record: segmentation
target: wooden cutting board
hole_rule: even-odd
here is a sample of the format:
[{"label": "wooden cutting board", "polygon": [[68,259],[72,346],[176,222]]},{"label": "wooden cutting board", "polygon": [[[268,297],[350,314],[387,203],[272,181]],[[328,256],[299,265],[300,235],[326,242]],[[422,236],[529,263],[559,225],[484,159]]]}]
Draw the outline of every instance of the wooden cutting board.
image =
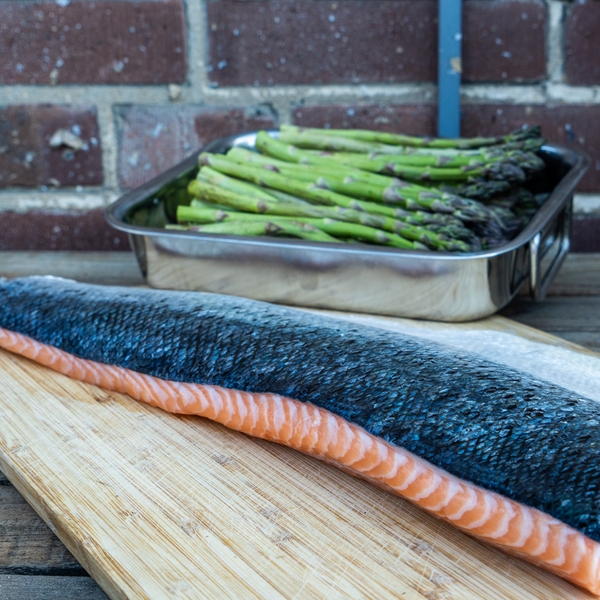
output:
[{"label": "wooden cutting board", "polygon": [[[201,418],[174,416],[134,401],[126,396],[73,381],[25,359],[0,351],[0,468],[112,599],[174,599],[225,598],[302,599],[503,600],[582,600],[593,596],[542,570],[483,545],[398,498],[323,463],[282,446],[251,438]],[[437,324],[387,318],[380,321],[439,328],[490,329],[513,332],[533,340],[591,352],[499,316],[470,324]]]}]

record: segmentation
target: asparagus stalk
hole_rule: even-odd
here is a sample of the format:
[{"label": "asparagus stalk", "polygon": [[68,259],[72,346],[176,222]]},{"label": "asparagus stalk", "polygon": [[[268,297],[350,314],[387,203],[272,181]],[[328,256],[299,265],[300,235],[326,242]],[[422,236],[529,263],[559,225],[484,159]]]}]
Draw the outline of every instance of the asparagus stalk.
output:
[{"label": "asparagus stalk", "polygon": [[[353,177],[339,177],[335,175],[312,173],[312,169],[289,169],[285,167],[280,167],[276,170],[284,176],[314,183],[317,187],[329,190],[359,199],[365,199],[375,202],[400,207],[406,212],[426,209],[443,214],[452,214],[465,221],[482,220],[488,219],[490,215],[485,207],[473,201],[409,186],[405,189],[394,187],[384,187],[355,180]],[[395,216],[399,218],[403,215],[399,210],[395,210]]]},{"label": "asparagus stalk", "polygon": [[394,209],[371,202],[362,201],[318,187],[312,183],[290,178],[269,170],[256,168],[248,165],[241,165],[221,156],[204,153],[200,155],[200,164],[209,165],[218,170],[264,187],[273,188],[299,197],[312,203],[332,206],[336,205],[361,211],[393,217],[395,216]]},{"label": "asparagus stalk", "polygon": [[270,216],[248,213],[228,213],[224,211],[213,211],[182,206],[178,212],[178,220],[183,221],[190,221],[204,223],[223,221],[230,218],[238,222],[243,221],[258,222],[269,221],[277,224],[289,222],[305,223],[317,228],[329,235],[345,239],[365,241],[376,244],[406,249],[426,249],[427,247],[417,242],[412,242],[392,233],[388,233],[374,228],[352,223],[344,222],[328,218]]},{"label": "asparagus stalk", "polygon": [[531,138],[540,138],[540,127],[534,127],[523,130],[519,130],[507,136],[448,139],[425,137],[416,137],[390,133],[365,130],[347,130],[304,128],[282,125],[280,129],[282,133],[296,133],[300,131],[312,133],[318,135],[324,135],[395,145],[415,146],[439,148],[475,148],[513,142]]},{"label": "asparagus stalk", "polygon": [[[257,137],[257,148],[271,156],[275,156],[278,161],[271,165],[276,171],[285,168],[294,170],[294,178],[298,178],[303,173],[317,171],[324,177],[332,176],[342,178],[349,183],[364,182],[376,187],[377,189],[354,186],[358,197],[366,197],[373,201],[396,205],[408,210],[424,209],[439,212],[453,213],[460,219],[468,222],[488,219],[489,215],[484,206],[472,200],[433,190],[421,186],[343,165],[326,157],[314,155],[277,141],[264,132],[260,132]],[[327,183],[332,190],[353,195],[351,187],[340,188],[334,180]],[[236,160],[244,159],[259,163],[265,166],[269,166],[264,157],[258,159],[245,155],[235,155]],[[291,161],[288,167],[282,166],[279,159]]]},{"label": "asparagus stalk", "polygon": [[[512,165],[524,171],[531,172],[542,170],[545,166],[543,160],[534,154],[517,150],[505,150],[507,151],[488,153],[484,152],[468,156],[449,156],[420,154],[400,155],[371,153],[366,157],[374,165],[383,168],[392,169],[414,167],[436,167],[444,169],[457,169],[466,173],[478,168],[493,173],[504,169],[504,165]],[[357,158],[364,162],[365,156],[349,153],[339,152],[331,155],[337,160],[351,164],[357,163]],[[515,169],[515,174],[508,173],[511,178],[522,178],[521,172]],[[319,151],[312,151],[315,155]]]},{"label": "asparagus stalk", "polygon": [[[193,197],[189,206],[197,208],[201,208],[220,209],[225,210],[236,211],[236,209],[225,205],[220,204],[216,202],[209,202],[201,200],[197,197]],[[184,204],[180,206],[185,206]]]},{"label": "asparagus stalk", "polygon": [[269,193],[276,198],[281,202],[286,203],[299,204],[310,207],[311,203],[296,196],[278,190],[270,189]]},{"label": "asparagus stalk", "polygon": [[[209,221],[210,224],[199,227],[191,227],[192,230],[207,233],[235,235],[250,236],[269,236],[282,235],[314,241],[329,242],[339,243],[340,241],[311,224],[291,221],[287,222],[274,222],[270,220],[264,220],[255,222],[238,219],[226,222]],[[243,213],[232,213],[235,217],[239,217]]]},{"label": "asparagus stalk", "polygon": [[[255,198],[247,197],[196,180],[191,182],[189,188],[190,194],[227,206],[250,213],[254,213],[284,216],[299,218],[328,218],[378,229],[398,234],[407,239],[420,242],[441,250],[453,250],[468,251],[472,248],[466,241],[467,238],[472,245],[473,240],[465,236],[462,230],[448,226],[436,232],[406,222],[398,219],[394,219],[381,215],[374,215],[337,206],[327,207],[282,203],[269,203]],[[177,218],[184,220],[194,213],[194,207],[180,207]],[[452,240],[444,234],[455,234],[458,239]]]},{"label": "asparagus stalk", "polygon": [[525,153],[520,150],[510,149],[505,146],[485,148],[466,151],[451,149],[436,150],[429,148],[422,149],[409,146],[394,146],[314,133],[300,129],[296,131],[283,130],[278,138],[281,143],[290,144],[300,148],[342,153],[361,153],[367,155],[372,159],[385,159],[389,162],[406,165],[442,167],[448,168],[469,165],[482,165],[489,162],[504,161],[513,161],[523,168],[523,162],[527,157],[527,164],[535,161],[539,168],[539,160],[543,169],[544,163],[540,159],[534,156],[525,157]]},{"label": "asparagus stalk", "polygon": [[[420,187],[415,184],[409,184],[393,177],[360,170],[344,164],[334,162],[322,157],[308,154],[304,155],[300,150],[294,156],[288,155],[288,146],[284,145],[270,137],[264,132],[260,132],[258,136],[261,149],[266,155],[259,154],[255,152],[241,148],[233,148],[227,154],[227,158],[242,164],[250,163],[254,165],[265,167],[276,172],[283,168],[297,172],[317,173],[321,175],[330,175],[335,174],[341,177],[349,177],[355,180],[384,187],[396,187],[400,188],[409,187],[417,189]],[[273,154],[278,154],[286,157],[288,161],[275,158]]]},{"label": "asparagus stalk", "polygon": [[[462,221],[452,215],[438,212],[432,213],[420,210],[414,211],[395,208],[396,219],[418,227],[424,227],[433,231],[449,237],[464,240],[476,245],[473,232],[463,225]],[[385,227],[387,217],[370,215],[356,210],[356,214],[352,222],[360,223],[395,231],[398,227],[389,228]],[[305,206],[312,206],[311,204],[297,197],[278,190],[269,189],[269,194],[284,203],[290,203],[301,204]],[[227,210],[233,210],[222,205],[218,205],[202,201],[194,198],[190,205],[200,208],[223,208]],[[240,148],[233,148],[263,158],[269,162],[269,158]],[[351,216],[350,209],[341,209],[337,207],[331,207],[337,211],[343,210]],[[284,165],[297,166],[292,163],[281,163]],[[341,219],[338,215],[331,218]],[[379,222],[372,219],[381,219]]]},{"label": "asparagus stalk", "polygon": [[328,151],[336,151],[362,153],[366,154],[376,152],[391,154],[407,154],[406,150],[407,146],[395,146],[344,137],[332,136],[325,135],[325,132],[321,133],[315,133],[311,130],[297,128],[293,129],[282,129],[279,136],[279,140],[283,143],[290,144],[300,148],[318,149]]},{"label": "asparagus stalk", "polygon": [[[367,213],[389,217],[395,217],[395,209],[370,202],[362,201],[319,188],[313,184],[295,180],[263,169],[255,169],[234,163],[223,157],[204,153],[200,157],[201,164],[209,164],[218,169],[243,178],[263,186],[268,186],[292,193],[312,202],[329,206],[337,206]],[[395,228],[405,238],[422,242],[439,249],[454,249],[459,245],[466,253],[468,246],[462,242],[457,241],[449,246],[450,240],[441,235],[423,228],[417,228],[396,219]],[[211,194],[211,199],[220,203],[226,203],[227,199],[219,188],[211,190],[202,189],[200,181],[191,181],[189,190],[192,195]],[[266,202],[261,201],[249,209],[243,208],[240,203],[250,206],[251,198],[240,198],[235,208],[252,212],[266,212],[269,208]]]},{"label": "asparagus stalk", "polygon": [[263,200],[277,202],[276,198],[265,190],[249,183],[232,178],[222,173],[207,166],[200,168],[197,178],[202,181],[239,193],[249,195]]},{"label": "asparagus stalk", "polygon": [[360,169],[378,173],[391,175],[409,180],[424,181],[466,181],[474,178],[497,179],[524,181],[526,176],[520,167],[507,161],[501,161],[482,164],[469,164],[453,168],[426,166],[420,166],[416,164],[406,164],[392,156],[377,156],[372,157],[347,153],[321,153],[320,156]]}]

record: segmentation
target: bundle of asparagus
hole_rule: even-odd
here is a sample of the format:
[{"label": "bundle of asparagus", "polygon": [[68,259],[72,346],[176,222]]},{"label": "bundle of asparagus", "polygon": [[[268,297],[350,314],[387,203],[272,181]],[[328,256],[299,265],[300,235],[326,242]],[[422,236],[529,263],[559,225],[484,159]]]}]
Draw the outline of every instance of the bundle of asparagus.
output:
[{"label": "bundle of asparagus", "polygon": [[177,211],[178,228],[189,228],[206,232],[246,235],[276,235],[328,242],[362,242],[408,249],[427,249],[451,252],[471,252],[500,245],[519,232],[544,199],[529,192],[525,186],[544,170],[545,164],[536,153],[544,142],[538,128],[526,129],[498,138],[433,139],[362,130],[324,130],[282,126],[278,140],[261,131],[257,137],[256,152],[234,147],[225,155],[201,154],[198,177],[188,185],[188,201],[180,201]]}]

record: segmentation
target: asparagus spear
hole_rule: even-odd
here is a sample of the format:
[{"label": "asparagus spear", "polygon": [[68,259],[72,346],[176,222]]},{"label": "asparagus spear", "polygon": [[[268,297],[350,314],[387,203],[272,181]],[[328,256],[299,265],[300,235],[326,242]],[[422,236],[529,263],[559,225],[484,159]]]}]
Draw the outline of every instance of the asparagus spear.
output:
[{"label": "asparagus spear", "polygon": [[197,178],[202,181],[239,193],[248,195],[268,201],[278,201],[275,197],[262,188],[256,186],[240,180],[232,178],[212,168],[205,166],[200,169]]},{"label": "asparagus spear", "polygon": [[[318,187],[359,199],[365,199],[375,202],[400,207],[408,211],[416,211],[425,209],[444,214],[454,214],[462,220],[471,221],[475,219],[486,220],[489,216],[487,209],[473,201],[422,189],[408,185],[404,189],[395,186],[385,187],[356,180],[352,177],[342,177],[337,174],[316,173],[311,169],[302,169],[283,167],[278,167],[277,172],[287,177],[313,183]],[[395,215],[398,217],[402,214],[397,210]]]},{"label": "asparagus spear", "polygon": [[[359,155],[351,153],[341,152],[330,154],[337,160],[351,164],[356,164],[368,160],[374,166],[380,169],[384,168],[391,170],[398,168],[417,167],[436,167],[446,169],[457,169],[466,173],[476,169],[487,171],[493,174],[499,171],[504,173],[504,165],[512,166],[527,172],[536,172],[545,168],[545,164],[542,159],[532,153],[519,150],[505,150],[507,151],[489,153],[483,152],[474,155],[464,156],[451,156],[418,154],[402,155],[371,153],[367,155]],[[509,178],[523,178],[519,170],[515,170],[515,174],[508,172]],[[308,152],[323,155],[322,152],[313,150]]]},{"label": "asparagus spear", "polygon": [[[449,214],[441,213],[431,213],[423,211],[402,210],[396,207],[396,219],[415,226],[428,228],[435,232],[455,238],[475,243],[473,233],[465,226],[461,220]],[[367,224],[385,229],[385,217],[370,216],[366,217],[367,213],[356,211],[356,217],[352,222]],[[269,188],[269,194],[284,203],[290,203],[301,204],[305,206],[312,206],[308,202],[290,194]],[[200,208],[223,208],[227,210],[225,206],[204,202],[195,198],[190,205]],[[267,166],[272,159],[241,148],[233,149],[265,159]],[[233,158],[243,159],[244,154],[232,153]],[[281,163],[285,166],[298,166],[291,163]],[[202,167],[201,173],[205,169],[210,169],[210,167]],[[341,209],[335,209],[349,212],[349,209]],[[372,218],[384,220],[377,222]],[[340,219],[339,215],[331,218]],[[396,227],[389,229],[395,231]],[[219,172],[212,169],[215,173]]]},{"label": "asparagus spear", "polygon": [[270,194],[281,202],[285,203],[300,204],[310,207],[311,203],[296,196],[278,190],[268,189]]},{"label": "asparagus spear", "polygon": [[402,163],[397,157],[387,156],[376,156],[372,157],[347,153],[323,153],[320,156],[364,170],[391,175],[409,180],[424,181],[466,181],[473,178],[498,179],[521,181],[525,181],[525,174],[519,166],[507,161],[501,161],[482,164],[469,164],[452,168],[441,168]]},{"label": "asparagus spear", "polygon": [[[191,195],[206,199],[208,202],[202,202],[201,208],[205,208],[212,202],[231,209],[251,213],[265,214],[282,216],[330,218],[352,222],[378,228],[388,228],[393,232],[396,228],[396,223],[394,219],[381,215],[373,215],[365,212],[348,209],[337,206],[319,206],[308,204],[299,204],[280,202],[268,202],[245,196],[198,181],[190,182],[189,190]],[[191,207],[182,206],[178,215],[187,215],[186,210]],[[405,227],[403,223],[399,223],[397,228],[401,230]],[[197,203],[193,201],[193,208],[199,207]]]},{"label": "asparagus spear", "polygon": [[[329,206],[339,206],[357,211],[390,217],[395,217],[395,209],[370,202],[362,201],[327,190],[322,189],[312,184],[288,178],[276,173],[262,169],[255,169],[229,161],[223,157],[204,153],[200,155],[200,164],[209,164],[218,169],[243,178],[263,186],[268,186],[292,193],[312,202]],[[408,239],[417,240],[440,249],[446,249],[450,240],[440,235],[427,229],[417,228],[396,220],[396,231],[401,227],[400,234]],[[223,193],[218,189],[202,192],[199,181],[191,181],[189,189],[191,194],[195,195],[211,193],[214,200],[221,203],[225,202]],[[267,210],[265,202],[261,202],[253,208],[249,208],[249,212],[263,212]],[[458,245],[463,247],[466,253],[468,246],[458,241],[454,244],[450,244],[453,249]],[[249,206],[250,197],[242,199]],[[236,205],[239,210],[248,210],[240,206]]]},{"label": "asparagus spear", "polygon": [[[267,236],[282,235],[314,241],[329,242],[339,243],[340,241],[311,224],[291,221],[287,222],[275,222],[267,220],[252,222],[239,219],[223,223],[214,221],[209,221],[211,224],[198,227],[191,227],[192,230],[207,233],[249,236]],[[242,213],[232,213],[238,218]]]},{"label": "asparagus spear", "polygon": [[544,167],[543,160],[517,149],[500,146],[464,151],[453,149],[434,149],[428,148],[422,149],[409,146],[394,146],[314,133],[310,131],[299,129],[295,131],[282,130],[279,137],[280,142],[293,145],[299,148],[303,148],[341,153],[361,153],[367,155],[372,159],[377,158],[381,159],[385,157],[388,161],[408,165],[443,167],[447,168],[481,164],[503,160],[515,162],[522,168],[534,162],[538,168]]},{"label": "asparagus spear", "polygon": [[293,179],[271,171],[233,162],[225,157],[204,153],[200,155],[201,165],[209,165],[218,170],[264,187],[274,188],[317,204],[332,206],[336,205],[361,211],[393,217],[395,216],[394,209],[371,202],[362,201],[327,190],[322,189],[311,183]]},{"label": "asparagus spear", "polygon": [[[255,198],[247,197],[196,180],[191,182],[189,188],[190,194],[204,198],[235,209],[251,213],[261,213],[298,218],[331,218],[337,220],[380,229],[398,234],[407,239],[420,242],[438,249],[468,251],[472,248],[462,239],[450,240],[444,233],[457,234],[464,238],[464,232],[452,227],[448,227],[439,232],[430,231],[424,228],[412,225],[404,221],[380,215],[374,215],[359,211],[346,209],[338,206],[328,207],[282,203],[269,203]],[[186,207],[180,207],[177,217],[183,220],[193,213],[194,208]]]},{"label": "asparagus spear", "polygon": [[[260,150],[279,159],[291,161],[288,168],[280,165],[281,160],[272,165],[277,170],[284,168],[294,169],[296,178],[303,173],[317,171],[324,177],[330,176],[348,178],[350,183],[354,181],[367,183],[380,189],[355,187],[358,195],[375,201],[398,205],[405,209],[412,210],[424,209],[440,212],[454,213],[460,219],[469,222],[475,220],[485,220],[489,218],[489,214],[483,205],[471,200],[425,188],[421,186],[340,164],[325,157],[313,155],[289,145],[283,144],[272,138],[265,132],[259,132],[256,143]],[[236,160],[245,159],[268,166],[264,158],[255,159],[247,155],[235,155]],[[330,184],[331,189],[340,192],[345,191],[336,186],[333,180]],[[310,169],[305,165],[311,165]]]},{"label": "asparagus spear", "polygon": [[299,129],[282,129],[279,136],[279,140],[284,143],[291,144],[297,147],[333,151],[354,152],[367,154],[373,152],[378,152],[390,154],[405,154],[407,146],[395,146],[344,137],[331,136],[325,135],[325,132],[321,133],[314,133],[314,130]]},{"label": "asparagus spear", "polygon": [[293,222],[309,224],[330,235],[341,238],[361,240],[380,245],[386,245],[406,249],[426,249],[427,247],[417,242],[412,242],[392,233],[388,233],[374,228],[352,223],[339,221],[329,218],[298,217],[270,216],[248,213],[228,213],[224,211],[213,211],[181,206],[178,212],[178,220],[183,221],[192,221],[205,223],[222,221],[231,218],[239,221],[262,222],[266,220],[277,224],[289,222],[290,218]]},{"label": "asparagus spear", "polygon": [[425,137],[415,137],[390,133],[365,130],[345,130],[304,128],[282,125],[280,129],[284,133],[302,131],[320,135],[326,135],[373,142],[378,142],[391,145],[417,146],[439,148],[475,148],[513,142],[531,138],[540,138],[540,127],[534,127],[523,130],[519,130],[507,136],[448,139]]},{"label": "asparagus spear", "polygon": [[[201,208],[220,209],[225,210],[236,211],[236,209],[225,205],[220,204],[216,202],[210,202],[201,200],[197,197],[193,197],[189,206],[197,208]],[[184,204],[180,206],[185,206]]]},{"label": "asparagus spear", "polygon": [[[260,146],[265,155],[241,148],[234,148],[227,152],[227,158],[242,164],[250,163],[254,165],[263,166],[278,173],[282,167],[302,173],[303,172],[318,173],[322,175],[330,175],[335,174],[341,177],[349,177],[355,180],[385,187],[396,187],[400,188],[409,187],[416,189],[420,186],[403,182],[399,179],[388,176],[360,170],[349,166],[325,159],[321,160],[321,156],[304,155],[300,150],[294,156],[288,155],[288,146],[284,145],[270,137],[264,132],[259,132],[258,137]],[[286,157],[288,161],[275,158],[273,154],[279,154]]]}]

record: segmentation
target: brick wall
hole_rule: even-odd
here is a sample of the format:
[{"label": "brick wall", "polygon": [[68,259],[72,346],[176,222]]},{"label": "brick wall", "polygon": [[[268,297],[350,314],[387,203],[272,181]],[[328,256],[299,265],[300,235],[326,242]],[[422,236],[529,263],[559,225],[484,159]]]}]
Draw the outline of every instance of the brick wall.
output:
[{"label": "brick wall", "polygon": [[[101,209],[125,191],[156,175],[215,137],[286,123],[315,126],[380,128],[412,134],[436,133],[437,4],[436,0],[266,0],[262,1],[208,0],[59,0],[53,1],[1,0],[0,15],[0,250],[33,249],[127,250],[127,238],[104,225]],[[547,139],[584,149],[592,158],[592,167],[578,188],[574,234],[574,250],[600,252],[600,0],[464,0],[463,28],[462,135],[506,133],[526,123],[541,123]]]}]

